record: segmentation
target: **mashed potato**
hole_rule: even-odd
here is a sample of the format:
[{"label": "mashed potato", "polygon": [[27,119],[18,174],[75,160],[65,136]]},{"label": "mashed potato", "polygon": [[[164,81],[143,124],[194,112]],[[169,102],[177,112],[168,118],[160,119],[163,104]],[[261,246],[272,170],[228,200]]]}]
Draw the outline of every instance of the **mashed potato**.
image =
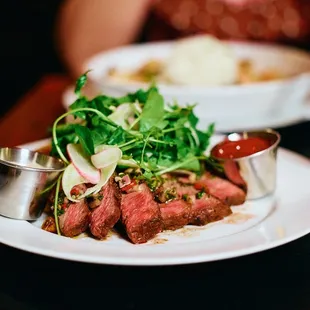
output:
[{"label": "mashed potato", "polygon": [[223,42],[211,36],[205,35],[201,35],[176,41],[171,53],[165,63],[163,74],[164,77],[172,83],[178,84],[206,86],[232,84],[237,82],[238,76],[238,61],[232,49]]}]

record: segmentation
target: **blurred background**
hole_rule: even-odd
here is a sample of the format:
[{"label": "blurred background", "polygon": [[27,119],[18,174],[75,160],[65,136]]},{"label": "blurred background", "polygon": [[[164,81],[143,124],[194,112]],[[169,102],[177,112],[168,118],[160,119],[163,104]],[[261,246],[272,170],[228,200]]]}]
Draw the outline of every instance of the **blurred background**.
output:
[{"label": "blurred background", "polygon": [[229,39],[267,41],[296,46],[305,49],[309,49],[310,0],[154,0],[43,0],[12,0],[2,2],[1,35],[2,42],[1,53],[2,67],[1,82],[2,102],[0,106],[0,112],[2,116],[23,94],[48,73],[60,73],[69,75],[74,77],[79,74],[79,66],[85,59],[98,51],[134,42],[168,39],[199,33],[210,33],[220,38]]},{"label": "blurred background", "polygon": [[63,72],[63,66],[56,52],[56,47],[54,43],[54,31],[56,16],[62,1],[50,0],[32,0],[28,1],[18,0],[3,1],[1,5],[2,9],[1,27],[1,65],[2,69],[1,80],[1,93],[2,101],[0,107],[0,113],[2,114],[15,104],[15,102],[45,74],[49,72]]}]

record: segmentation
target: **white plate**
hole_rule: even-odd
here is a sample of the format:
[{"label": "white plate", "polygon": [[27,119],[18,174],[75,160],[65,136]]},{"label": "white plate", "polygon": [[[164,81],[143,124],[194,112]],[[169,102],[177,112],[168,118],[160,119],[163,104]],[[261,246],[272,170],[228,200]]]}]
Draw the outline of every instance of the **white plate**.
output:
[{"label": "white plate", "polygon": [[[234,215],[219,222],[201,227],[188,227],[172,233],[162,233],[149,243],[141,245],[134,245],[113,233],[106,241],[98,241],[85,237],[73,239],[58,236],[39,229],[42,219],[32,224],[25,221],[19,221],[0,217],[0,242],[30,252],[63,259],[92,263],[120,265],[170,265],[206,262],[236,257],[269,249],[286,243],[305,235],[310,232],[310,193],[306,184],[310,184],[310,161],[287,150],[280,149],[278,156],[278,184],[275,196],[253,202],[248,202],[239,207],[234,207]],[[46,144],[46,140],[26,145],[27,148],[33,149]]]},{"label": "white plate", "polygon": [[[289,76],[295,75],[287,79],[244,85],[233,85],[213,87],[183,86],[162,84],[158,84],[159,89],[167,101],[171,102],[176,99],[181,105],[198,103],[195,110],[203,125],[214,120],[218,131],[229,131],[269,127],[278,127],[296,122],[304,119],[304,115],[310,115],[308,104],[308,98],[310,86],[310,54],[292,48],[253,43],[228,42],[235,51],[238,58],[243,59],[247,58],[253,61],[257,70],[261,70],[272,67],[277,69]],[[165,59],[169,54],[174,42],[160,42],[126,46],[100,53],[87,60],[83,66],[83,70],[92,69],[89,75],[89,80],[95,90],[114,96],[121,96],[138,89],[147,87],[147,83],[119,82],[106,78],[106,73],[112,66],[122,70],[133,69],[152,58]]]}]

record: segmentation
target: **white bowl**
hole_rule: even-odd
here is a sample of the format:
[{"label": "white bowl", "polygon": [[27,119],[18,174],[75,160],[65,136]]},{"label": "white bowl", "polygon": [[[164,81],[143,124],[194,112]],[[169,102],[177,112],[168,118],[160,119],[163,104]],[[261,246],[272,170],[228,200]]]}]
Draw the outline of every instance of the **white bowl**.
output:
[{"label": "white bowl", "polygon": [[[158,88],[168,102],[176,100],[182,105],[198,103],[195,110],[200,119],[203,126],[210,122],[215,122],[218,130],[222,131],[239,130],[269,127],[277,127],[293,123],[310,114],[307,103],[310,86],[310,54],[297,49],[273,45],[258,44],[254,43],[228,42],[234,50],[239,59],[250,59],[254,64],[256,70],[275,68],[288,77],[284,79],[243,85],[234,85],[210,87],[157,84]],[[117,82],[107,78],[107,71],[113,67],[119,70],[134,69],[150,59],[164,59],[169,55],[173,42],[160,42],[127,46],[100,53],[89,59],[83,66],[84,70],[93,69],[89,74],[89,80],[95,91],[116,96],[121,96],[129,92],[133,92],[140,88],[148,88],[148,83],[124,82]]]}]

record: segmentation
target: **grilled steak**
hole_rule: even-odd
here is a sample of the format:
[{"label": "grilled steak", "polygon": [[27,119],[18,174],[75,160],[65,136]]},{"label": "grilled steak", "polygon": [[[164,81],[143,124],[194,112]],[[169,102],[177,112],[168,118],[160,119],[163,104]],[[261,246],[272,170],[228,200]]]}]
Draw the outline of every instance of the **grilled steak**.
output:
[{"label": "grilled steak", "polygon": [[238,163],[232,160],[233,161],[225,161],[224,166],[224,170],[226,178],[236,185],[240,187],[246,192],[247,190],[247,185],[245,181],[242,177],[239,171],[239,168]]},{"label": "grilled steak", "polygon": [[111,228],[116,224],[120,217],[120,198],[121,198],[118,186],[114,181],[114,177],[112,176],[107,183],[101,190],[99,193],[100,199],[96,196],[95,201],[99,201],[99,205],[92,211],[90,219],[90,230],[92,234],[99,239],[105,238]]},{"label": "grilled steak", "polygon": [[232,212],[229,206],[219,200],[211,195],[205,194],[202,198],[196,199],[192,205],[191,212],[191,216],[189,222],[189,224],[200,226],[205,225],[208,223],[218,221],[231,214]]},{"label": "grilled steak", "polygon": [[[62,234],[68,237],[73,237],[78,235],[86,231],[89,223],[89,215],[90,213],[86,202],[84,199],[76,203],[70,202],[61,189],[58,197],[58,204],[60,204],[60,210],[64,213],[59,216],[59,226]],[[52,210],[55,204],[55,189],[51,192],[47,201],[45,211],[48,211],[48,213],[52,213]],[[87,188],[85,184],[81,184],[72,188],[71,195],[75,195],[77,196],[84,193]],[[50,217],[43,225],[42,228],[46,230],[56,232],[55,222],[53,226],[53,221]]]},{"label": "grilled steak", "polygon": [[59,217],[59,221],[60,227],[62,234],[68,237],[73,237],[85,232],[88,227],[89,223],[89,218],[90,212],[88,208],[87,204],[85,200],[81,200],[80,202],[74,203],[70,203],[63,214]]},{"label": "grilled steak", "polygon": [[130,190],[130,192],[122,195],[121,204],[121,218],[124,225],[129,238],[134,243],[144,243],[151,239],[158,233],[162,231],[162,222],[159,208],[158,204],[154,201],[153,196],[146,184],[141,184]]},{"label": "grilled steak", "polygon": [[43,223],[41,227],[42,229],[52,233],[57,233],[56,225],[55,220],[56,219],[52,216],[48,216]]},{"label": "grilled steak", "polygon": [[172,199],[183,199],[185,195],[186,196],[194,196],[199,192],[193,186],[181,183],[176,180],[165,180],[165,182],[157,189],[155,193],[157,198],[160,202],[164,202],[168,201]]},{"label": "grilled steak", "polygon": [[160,209],[161,215],[163,222],[163,226],[165,230],[175,230],[187,225],[190,219],[191,211],[191,205],[183,200],[179,199],[175,200],[160,204]]},{"label": "grilled steak", "polygon": [[246,198],[246,195],[244,191],[238,187],[227,180],[221,178],[213,175],[207,172],[202,177],[196,184],[197,185],[204,189],[211,195],[217,198],[224,203],[230,206],[233,205],[240,205],[244,203]]},{"label": "grilled steak", "polygon": [[165,201],[164,199],[172,193],[176,196],[176,200],[165,202],[167,203],[160,204],[163,221],[165,229],[176,229],[182,227],[187,224],[200,225],[204,225],[210,222],[218,221],[231,214],[232,212],[229,206],[212,196],[200,191],[192,186],[187,184],[183,184],[175,180],[168,180],[158,189],[157,194],[158,199]]}]

